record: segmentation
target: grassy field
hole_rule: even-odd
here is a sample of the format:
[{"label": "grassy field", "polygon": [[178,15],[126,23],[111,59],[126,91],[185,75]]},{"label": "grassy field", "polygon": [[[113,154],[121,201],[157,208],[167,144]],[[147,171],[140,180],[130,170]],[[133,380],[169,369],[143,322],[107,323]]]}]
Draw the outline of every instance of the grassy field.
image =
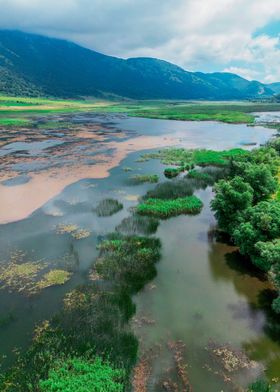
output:
[{"label": "grassy field", "polygon": [[79,112],[125,113],[130,116],[165,119],[197,121],[212,120],[230,123],[245,123],[252,124],[254,120],[253,112],[262,111],[280,111],[280,103],[227,102],[198,102],[164,101],[111,101],[91,99],[92,100],[65,100],[41,98],[29,98],[0,96],[0,126],[23,126],[32,123],[32,118],[43,115],[60,114]]}]

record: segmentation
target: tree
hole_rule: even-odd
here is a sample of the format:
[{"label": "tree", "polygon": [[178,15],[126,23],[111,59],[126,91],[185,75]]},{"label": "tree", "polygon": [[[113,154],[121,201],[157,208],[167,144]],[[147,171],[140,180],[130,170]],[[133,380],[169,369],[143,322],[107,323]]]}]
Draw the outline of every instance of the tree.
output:
[{"label": "tree", "polygon": [[[269,258],[266,261],[267,250],[268,245],[260,244],[256,246],[257,243],[271,241],[280,237],[280,203],[276,201],[263,201],[254,206],[249,208],[243,216],[243,223],[236,227],[233,233],[233,238],[235,242],[240,248],[240,252],[245,255],[249,255],[254,263],[260,267],[265,260],[268,264],[270,263]],[[263,268],[266,272],[269,268],[264,262]]]},{"label": "tree", "polygon": [[211,207],[214,211],[219,224],[220,228],[226,231],[231,234],[237,225],[242,222],[242,218],[244,213],[248,207],[252,206],[253,194],[253,189],[248,183],[244,182],[242,178],[237,176],[230,180],[222,180],[217,183],[214,189],[216,193],[215,197],[211,203]]},{"label": "tree", "polygon": [[276,239],[276,240],[265,242],[260,241],[255,244],[255,248],[257,252],[257,254],[254,258],[254,263],[261,269],[265,271],[269,271],[269,270],[273,265],[279,261],[280,263],[280,239]]},{"label": "tree", "polygon": [[259,164],[252,163],[242,164],[242,174],[240,174],[244,181],[250,184],[254,191],[253,198],[253,203],[255,204],[261,201],[266,199],[277,190],[278,184],[277,180],[274,177],[271,170],[269,166],[263,163]]}]

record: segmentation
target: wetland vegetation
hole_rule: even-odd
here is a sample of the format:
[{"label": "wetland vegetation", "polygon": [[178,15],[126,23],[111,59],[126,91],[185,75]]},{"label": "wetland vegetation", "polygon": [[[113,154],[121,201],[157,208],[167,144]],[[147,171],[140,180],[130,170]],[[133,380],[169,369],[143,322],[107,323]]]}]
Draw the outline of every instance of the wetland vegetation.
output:
[{"label": "wetland vegetation", "polygon": [[[35,328],[32,342],[28,349],[20,351],[14,364],[2,372],[0,379],[0,389],[4,392],[96,391],[117,392],[129,390],[134,379],[144,374],[135,366],[142,341],[136,337],[133,324],[152,326],[160,321],[144,316],[134,320],[136,309],[135,297],[157,274],[156,264],[168,247],[169,239],[160,235],[163,226],[172,231],[177,230],[177,226],[172,226],[172,221],[179,225],[185,214],[190,214],[185,219],[190,222],[210,201],[200,196],[202,191],[209,192],[213,184],[216,195],[212,203],[220,228],[229,234],[242,253],[268,276],[273,285],[273,310],[279,313],[279,300],[276,296],[279,285],[279,215],[279,139],[275,139],[266,146],[249,151],[239,148],[217,151],[212,149],[194,148],[169,148],[138,155],[136,160],[125,162],[127,169],[134,165],[136,161],[144,166],[143,173],[156,173],[131,176],[129,170],[119,170],[115,193],[105,188],[106,199],[99,197],[92,203],[96,183],[84,182],[81,187],[82,193],[89,192],[82,201],[75,201],[77,187],[66,201],[51,204],[52,209],[43,211],[53,214],[49,217],[53,243],[58,245],[62,241],[68,241],[75,257],[82,248],[81,259],[90,251],[90,271],[85,268],[82,273],[86,278],[80,286],[76,286],[75,268],[66,268],[58,263],[50,267],[43,258],[36,261],[18,257],[5,264],[0,271],[1,289],[29,295],[72,283],[64,294],[62,309]],[[171,357],[173,365],[167,373],[158,377],[158,390],[174,388],[192,388],[189,373],[193,371],[184,359],[190,355],[192,341],[184,343],[178,339],[161,342],[142,365],[147,386],[152,371],[144,367],[165,347]],[[221,342],[212,347],[207,346],[211,366],[204,366],[210,377],[221,378],[226,392],[237,385],[227,379],[233,374],[253,368],[253,361],[239,349]],[[42,115],[45,110],[77,110],[78,103],[63,101],[55,109],[56,100],[50,109],[45,107],[47,102],[34,99],[18,102],[6,101],[7,108],[19,103],[19,116],[26,116],[25,107],[34,115]],[[166,110],[172,110],[179,120],[179,113],[173,110],[186,111],[189,104],[151,103],[146,104],[151,117],[155,115],[154,106],[161,105],[158,117],[166,115]],[[200,329],[206,317],[200,302],[194,313],[195,327],[205,341]],[[122,112],[120,103],[105,103],[96,107],[97,111]],[[264,380],[260,380],[248,387],[251,392],[274,390]],[[131,115],[141,115],[146,113],[141,106],[132,108],[128,102],[125,110]],[[191,264],[187,282],[183,282],[185,290],[193,286],[192,279],[196,282],[196,271],[191,271]],[[94,230],[82,222],[81,215],[86,222],[94,219],[97,235],[92,235]],[[182,233],[190,235],[190,244],[195,241],[190,230],[186,233],[183,225],[176,234],[179,238]],[[3,328],[16,319],[7,313],[3,318]],[[86,101],[81,101],[81,111],[96,110]],[[128,194],[133,187],[129,187],[132,178],[138,186],[137,193]],[[174,284],[180,288],[180,266],[176,266],[177,275]],[[183,312],[175,303],[174,318],[180,317]],[[217,279],[235,280],[224,276],[224,264]],[[249,103],[243,112],[247,117],[254,105]],[[61,129],[51,122],[46,128]],[[79,220],[72,219],[80,207]],[[195,303],[200,296],[197,291],[192,298]],[[212,361],[218,364],[220,370],[215,372]],[[194,227],[195,238],[201,236],[200,232]],[[108,220],[113,221],[114,227],[106,226]],[[167,298],[164,306],[168,307],[171,298]],[[97,244],[97,258],[92,244]],[[167,368],[166,363],[158,363],[163,369]],[[151,163],[158,168],[151,172]],[[154,284],[148,290],[157,291]],[[169,178],[161,181],[163,173]],[[211,381],[212,391],[217,384]],[[118,193],[121,185],[126,190]],[[222,328],[231,329],[226,323]],[[209,256],[210,268],[214,268]],[[209,217],[205,216],[208,228]],[[185,330],[190,327],[184,323]]]}]

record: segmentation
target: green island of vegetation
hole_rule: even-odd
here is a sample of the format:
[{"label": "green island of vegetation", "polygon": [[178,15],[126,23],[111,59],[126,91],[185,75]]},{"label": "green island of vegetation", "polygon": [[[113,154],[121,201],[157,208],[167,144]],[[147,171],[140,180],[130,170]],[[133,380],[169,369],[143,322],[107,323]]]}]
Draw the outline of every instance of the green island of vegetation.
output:
[{"label": "green island of vegetation", "polygon": [[168,218],[172,216],[176,216],[182,214],[195,214],[199,213],[203,205],[200,199],[195,196],[188,196],[184,198],[169,199],[171,200],[157,199],[151,198],[144,201],[137,206],[137,214],[152,216],[158,218]]}]

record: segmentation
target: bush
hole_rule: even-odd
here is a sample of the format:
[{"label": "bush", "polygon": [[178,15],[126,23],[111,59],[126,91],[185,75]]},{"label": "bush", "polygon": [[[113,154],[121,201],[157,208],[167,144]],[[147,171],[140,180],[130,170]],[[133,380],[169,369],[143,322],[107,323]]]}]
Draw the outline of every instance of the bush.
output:
[{"label": "bush", "polygon": [[120,392],[124,391],[123,379],[125,375],[125,371],[122,369],[114,369],[110,363],[102,361],[98,356],[93,360],[86,360],[82,358],[75,358],[57,361],[49,372],[47,380],[40,381],[39,385],[42,392]]}]

